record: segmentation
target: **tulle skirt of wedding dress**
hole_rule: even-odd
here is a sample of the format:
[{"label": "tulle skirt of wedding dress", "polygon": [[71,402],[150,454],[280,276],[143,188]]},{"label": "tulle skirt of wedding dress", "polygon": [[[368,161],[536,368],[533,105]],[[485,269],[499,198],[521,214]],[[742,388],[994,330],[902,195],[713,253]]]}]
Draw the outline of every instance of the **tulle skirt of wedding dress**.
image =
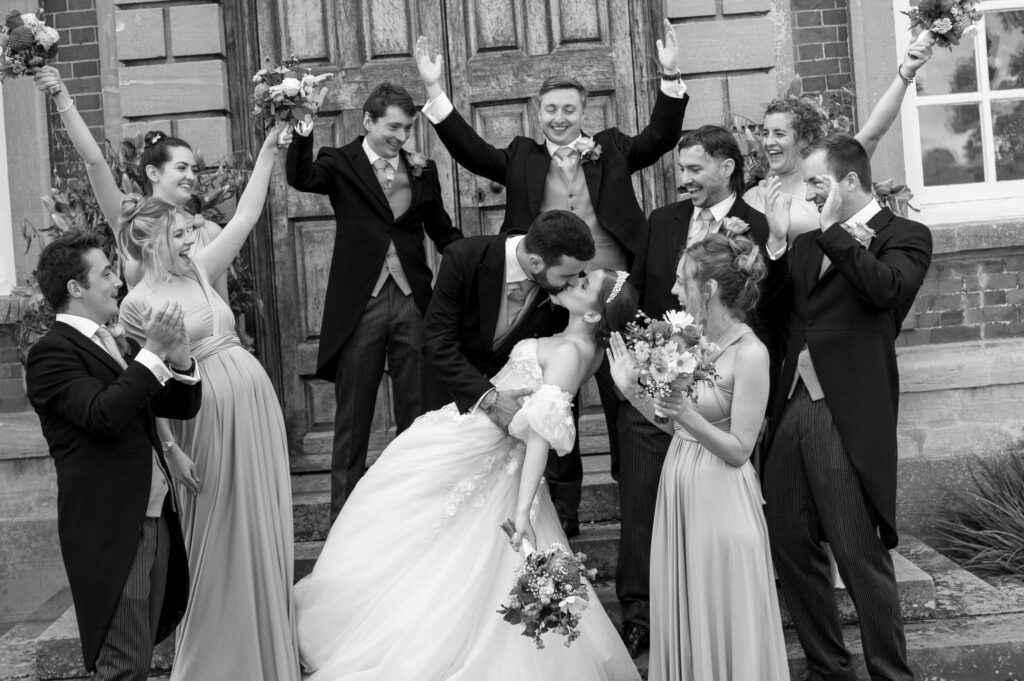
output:
[{"label": "tulle skirt of wedding dress", "polygon": [[[615,681],[640,678],[613,625],[591,590],[592,604],[581,617],[581,637],[567,648],[560,636],[547,633],[542,651],[496,612],[507,600],[515,571],[523,560],[510,546],[498,525],[514,512],[524,446],[481,415],[460,415],[453,404],[421,417],[389,446],[360,482],[334,524],[313,573],[295,586],[301,658],[310,681],[543,681]],[[534,526],[540,548],[567,542],[543,484],[534,505]]]}]

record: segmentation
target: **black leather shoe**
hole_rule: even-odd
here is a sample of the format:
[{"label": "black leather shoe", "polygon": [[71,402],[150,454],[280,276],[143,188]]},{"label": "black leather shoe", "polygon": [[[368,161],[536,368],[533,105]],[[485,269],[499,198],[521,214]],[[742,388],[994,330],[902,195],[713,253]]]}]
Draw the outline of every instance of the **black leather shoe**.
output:
[{"label": "black leather shoe", "polygon": [[580,533],[579,523],[572,521],[561,521],[561,526],[567,538],[572,538],[578,536]]},{"label": "black leather shoe", "polygon": [[648,650],[650,642],[648,629],[640,625],[628,622],[623,624],[622,637],[623,641],[631,657],[635,659]]}]

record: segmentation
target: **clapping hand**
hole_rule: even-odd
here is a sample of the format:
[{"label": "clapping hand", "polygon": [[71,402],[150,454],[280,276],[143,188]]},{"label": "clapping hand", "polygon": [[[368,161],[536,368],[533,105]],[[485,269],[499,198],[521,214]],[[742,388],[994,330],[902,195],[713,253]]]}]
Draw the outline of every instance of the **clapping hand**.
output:
[{"label": "clapping hand", "polygon": [[792,197],[782,191],[782,184],[778,177],[773,174],[766,179],[765,186],[766,196],[765,215],[769,228],[771,242],[768,247],[773,251],[777,251],[779,247],[786,243],[791,226],[791,213]]},{"label": "clapping hand", "polygon": [[638,373],[620,332],[614,332],[609,339],[609,346],[606,352],[609,362],[610,374],[618,389],[624,394],[629,390],[636,386]]},{"label": "clapping hand", "polygon": [[680,72],[678,65],[678,51],[675,31],[668,19],[665,19],[663,23],[665,31],[664,41],[659,38],[656,42],[656,46],[659,60],[663,73],[670,75],[676,74]]},{"label": "clapping hand", "polygon": [[909,46],[904,56],[902,67],[901,75],[909,79],[914,78],[917,72],[932,56],[932,46],[935,42],[935,38],[930,31],[923,31],[916,41]]},{"label": "clapping hand", "polygon": [[170,353],[179,345],[181,337],[184,333],[183,312],[181,305],[175,301],[164,301],[162,304],[151,310],[144,331],[146,339],[145,349],[156,355],[161,361],[165,361]]},{"label": "clapping hand", "polygon": [[428,39],[424,36],[420,36],[417,40],[414,50],[415,57],[420,76],[425,86],[429,88],[433,85],[437,85],[440,81],[442,76],[443,59],[442,55],[438,53],[434,56],[431,55],[430,47]]}]

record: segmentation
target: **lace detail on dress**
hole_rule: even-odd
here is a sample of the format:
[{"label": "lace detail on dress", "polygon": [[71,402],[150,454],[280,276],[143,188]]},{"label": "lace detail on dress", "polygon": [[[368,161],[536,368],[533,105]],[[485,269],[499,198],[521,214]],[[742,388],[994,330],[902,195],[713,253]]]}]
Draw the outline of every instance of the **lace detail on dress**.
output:
[{"label": "lace detail on dress", "polygon": [[527,397],[521,408],[514,416],[509,426],[509,432],[518,439],[526,441],[531,431],[535,432],[546,440],[559,456],[563,456],[571,450],[574,444],[576,434],[571,412],[572,396],[562,390],[557,386],[545,383],[534,393]]}]

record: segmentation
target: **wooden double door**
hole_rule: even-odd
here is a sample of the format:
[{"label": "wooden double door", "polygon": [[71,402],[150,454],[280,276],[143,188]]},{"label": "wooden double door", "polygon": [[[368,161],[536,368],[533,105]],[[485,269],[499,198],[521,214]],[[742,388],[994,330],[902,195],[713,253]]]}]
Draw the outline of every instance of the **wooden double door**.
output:
[{"label": "wooden double door", "polygon": [[[546,77],[559,73],[577,78],[590,89],[584,129],[593,132],[613,125],[632,133],[648,119],[656,82],[655,31],[664,13],[660,1],[594,0],[256,0],[260,55],[293,55],[315,71],[336,73],[315,132],[316,145],[342,146],[362,133],[362,103],[379,82],[388,81],[406,87],[421,106],[426,97],[412,56],[417,37],[424,34],[445,58],[445,88],[457,107],[488,141],[502,147],[518,134],[539,139],[533,97]],[[289,189],[280,166],[271,184],[272,263],[280,341],[280,374],[293,463],[297,471],[328,468],[334,413],[333,386],[313,378],[336,221],[326,198]],[[437,160],[447,208],[466,235],[497,233],[503,217],[505,190],[501,185],[479,178],[455,165],[423,116],[419,116],[409,146]],[[634,178],[635,188],[648,211],[660,204],[672,185],[672,168],[668,160]],[[392,432],[389,383],[385,377],[379,390],[371,451],[384,446]],[[599,404],[593,384],[585,392],[583,408],[592,410]]]}]

